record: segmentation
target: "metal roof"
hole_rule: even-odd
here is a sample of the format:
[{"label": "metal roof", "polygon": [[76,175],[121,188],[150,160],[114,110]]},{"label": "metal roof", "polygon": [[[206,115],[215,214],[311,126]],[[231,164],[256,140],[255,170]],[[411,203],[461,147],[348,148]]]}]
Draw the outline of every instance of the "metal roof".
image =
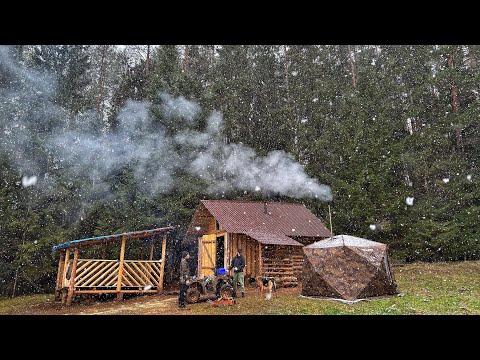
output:
[{"label": "metal roof", "polygon": [[330,238],[318,241],[307,246],[304,248],[327,248],[344,246],[359,247],[382,246],[386,246],[385,244],[349,235],[337,235]]},{"label": "metal roof", "polygon": [[244,233],[247,235],[261,243],[265,244],[284,245],[302,246],[304,245],[282,234],[266,233],[260,232],[251,231]]},{"label": "metal roof", "polygon": [[174,226],[167,226],[169,227],[157,228],[149,230],[137,231],[119,234],[100,236],[69,241],[59,245],[53,246],[51,250],[58,250],[73,247],[91,245],[113,241],[122,239],[124,235],[127,239],[147,237],[159,234],[168,234],[170,230],[174,229]]},{"label": "metal roof", "polygon": [[248,231],[254,231],[270,233],[280,233],[287,236],[297,236],[330,237],[330,232],[315,215],[302,204],[298,203],[242,201],[219,200],[202,200],[201,202],[222,226],[224,230],[234,233],[245,233]]},{"label": "metal roof", "polygon": [[241,233],[246,234],[250,232],[269,234],[280,234],[284,236],[301,237],[316,237],[325,238],[331,236],[330,232],[316,216],[301,203],[270,202],[258,201],[234,200],[202,200],[193,219],[186,233],[184,241],[187,242],[194,241],[196,237],[203,235],[206,230],[203,226],[201,216],[196,214],[203,209],[206,209],[218,222],[223,230],[232,233]]}]

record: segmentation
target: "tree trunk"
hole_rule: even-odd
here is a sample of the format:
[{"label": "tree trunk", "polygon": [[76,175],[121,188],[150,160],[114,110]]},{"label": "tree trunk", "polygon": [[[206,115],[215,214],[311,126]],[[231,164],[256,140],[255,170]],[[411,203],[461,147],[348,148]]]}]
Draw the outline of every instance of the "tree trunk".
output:
[{"label": "tree trunk", "polygon": [[189,64],[189,53],[190,49],[188,45],[185,45],[184,57],[183,66],[183,71],[186,73],[184,74],[188,74]]},{"label": "tree trunk", "polygon": [[[349,45],[348,44],[349,60],[351,68],[352,80],[353,88],[356,89],[356,71],[355,67],[354,54],[351,49],[351,46]],[[355,46],[354,49],[355,51]]]},{"label": "tree trunk", "polygon": [[[454,115],[458,113],[459,106],[458,93],[458,89],[456,85],[452,81],[450,87],[451,85],[452,106]],[[456,148],[457,153],[463,154],[464,150],[463,144],[462,133],[460,126],[458,124],[455,126]],[[454,65],[453,54],[449,53],[447,59],[447,61],[449,68],[453,69]]]},{"label": "tree trunk", "polygon": [[469,55],[468,62],[470,70],[475,68],[477,63],[476,59],[475,52],[472,46],[471,46],[469,47],[468,48],[468,57]]},{"label": "tree trunk", "polygon": [[102,109],[103,99],[104,75],[105,71],[105,60],[107,49],[107,45],[102,45],[101,56],[100,70],[98,87],[97,94],[97,112],[101,112]]},{"label": "tree trunk", "polygon": [[149,70],[150,54],[150,45],[147,45],[147,49],[146,64],[146,69],[145,74],[146,72],[146,76],[147,78],[149,74]]}]

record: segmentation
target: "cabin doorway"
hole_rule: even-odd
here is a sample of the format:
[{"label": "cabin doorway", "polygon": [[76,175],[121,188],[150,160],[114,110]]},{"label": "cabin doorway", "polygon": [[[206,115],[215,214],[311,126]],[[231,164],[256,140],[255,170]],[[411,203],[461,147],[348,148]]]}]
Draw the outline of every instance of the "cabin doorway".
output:
[{"label": "cabin doorway", "polygon": [[198,261],[198,276],[200,277],[213,275],[216,269],[224,267],[226,263],[225,255],[226,255],[225,233],[220,234],[207,234],[199,238]]},{"label": "cabin doorway", "polygon": [[225,247],[225,237],[223,236],[218,236],[216,239],[216,268],[222,268],[224,267]]}]

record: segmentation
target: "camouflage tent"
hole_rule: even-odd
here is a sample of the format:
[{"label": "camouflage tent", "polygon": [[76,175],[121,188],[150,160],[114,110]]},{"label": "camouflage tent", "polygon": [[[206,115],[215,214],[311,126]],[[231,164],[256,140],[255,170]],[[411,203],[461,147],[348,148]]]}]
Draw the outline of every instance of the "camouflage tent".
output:
[{"label": "camouflage tent", "polygon": [[354,236],[344,235],[338,235],[328,239],[319,241],[303,248],[304,258],[302,288],[302,296],[317,296],[341,298],[348,300],[383,295],[392,295],[396,293],[396,284],[388,262],[387,245]]}]

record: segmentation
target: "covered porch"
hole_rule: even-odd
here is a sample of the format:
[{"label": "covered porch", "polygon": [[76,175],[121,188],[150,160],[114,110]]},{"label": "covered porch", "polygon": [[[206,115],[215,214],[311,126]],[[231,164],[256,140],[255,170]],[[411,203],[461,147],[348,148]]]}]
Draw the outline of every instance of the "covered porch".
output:
[{"label": "covered porch", "polygon": [[[115,293],[117,300],[121,300],[124,293],[160,293],[163,289],[163,285],[167,237],[175,227],[169,226],[148,230],[74,240],[53,247],[54,251],[59,250],[60,256],[56,283],[55,300],[70,306],[75,295],[84,294],[104,294]],[[80,248],[96,245],[106,244],[120,241],[120,247],[118,259],[80,258]],[[127,240],[144,239],[149,240],[149,253],[148,260],[135,260],[125,259]],[[159,245],[161,239],[161,254],[159,259],[154,260],[155,244]]]},{"label": "covered porch", "polygon": [[274,277],[281,286],[297,286],[300,279],[301,281],[303,263],[302,244],[284,235],[257,231],[251,231],[247,233],[230,233],[223,230],[217,230],[212,233],[204,235],[198,238],[198,262],[197,273],[199,277],[208,276],[214,273],[215,269],[226,267],[230,264],[238,249],[240,248],[245,259],[245,278],[255,278],[259,276]]}]

